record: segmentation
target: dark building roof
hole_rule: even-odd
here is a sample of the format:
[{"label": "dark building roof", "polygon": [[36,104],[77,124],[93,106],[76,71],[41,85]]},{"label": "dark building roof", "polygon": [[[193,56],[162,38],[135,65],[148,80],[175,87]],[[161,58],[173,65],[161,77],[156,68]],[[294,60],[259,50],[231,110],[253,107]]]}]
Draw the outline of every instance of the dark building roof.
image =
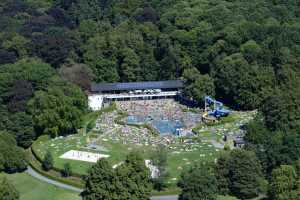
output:
[{"label": "dark building roof", "polygon": [[181,80],[171,80],[167,81],[154,81],[140,82],[120,83],[106,83],[92,84],[91,88],[91,92],[98,92],[117,91],[123,91],[136,90],[155,89],[175,89],[182,88],[183,86],[183,81]]}]

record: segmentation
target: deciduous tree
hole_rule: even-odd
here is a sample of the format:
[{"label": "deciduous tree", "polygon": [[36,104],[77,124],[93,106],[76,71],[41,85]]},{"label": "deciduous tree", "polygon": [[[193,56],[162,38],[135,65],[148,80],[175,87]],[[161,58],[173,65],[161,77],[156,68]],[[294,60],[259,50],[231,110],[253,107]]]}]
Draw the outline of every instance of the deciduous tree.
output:
[{"label": "deciduous tree", "polygon": [[180,199],[183,200],[213,200],[217,199],[218,188],[217,187],[217,180],[214,173],[214,170],[209,164],[201,163],[200,164],[196,164],[187,171],[182,173],[181,178],[178,184],[182,191],[180,195]]}]

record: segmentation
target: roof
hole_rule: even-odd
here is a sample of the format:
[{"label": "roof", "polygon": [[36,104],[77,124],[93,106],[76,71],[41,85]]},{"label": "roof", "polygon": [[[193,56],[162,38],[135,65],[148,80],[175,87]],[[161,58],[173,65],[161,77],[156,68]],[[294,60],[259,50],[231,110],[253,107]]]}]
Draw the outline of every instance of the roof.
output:
[{"label": "roof", "polygon": [[124,91],[135,90],[154,89],[173,89],[182,88],[183,86],[183,81],[181,80],[170,80],[166,81],[155,81],[139,82],[119,83],[104,83],[92,84],[91,88],[91,92],[95,92],[114,91]]}]

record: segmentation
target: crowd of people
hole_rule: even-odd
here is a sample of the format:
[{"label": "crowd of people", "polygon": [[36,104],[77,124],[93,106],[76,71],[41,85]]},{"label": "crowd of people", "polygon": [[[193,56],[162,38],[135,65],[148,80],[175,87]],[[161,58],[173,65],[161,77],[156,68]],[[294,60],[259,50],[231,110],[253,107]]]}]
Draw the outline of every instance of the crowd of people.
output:
[{"label": "crowd of people", "polygon": [[101,133],[99,137],[91,142],[94,143],[100,143],[103,138],[121,142],[124,144],[147,145],[145,146],[168,145],[175,143],[175,138],[170,135],[162,136],[163,137],[158,137],[152,134],[149,129],[145,128],[117,124],[113,121],[118,117],[118,113],[116,112],[106,113],[105,115],[101,115],[97,120],[95,130]]},{"label": "crowd of people", "polygon": [[189,112],[184,112],[184,106],[179,104],[173,99],[156,99],[154,100],[146,100],[126,101],[122,101],[117,103],[118,109],[122,111],[126,112],[131,116],[138,116],[142,118],[146,118],[156,120],[162,120],[181,121],[186,129],[190,130],[197,124],[201,123],[201,115]]}]

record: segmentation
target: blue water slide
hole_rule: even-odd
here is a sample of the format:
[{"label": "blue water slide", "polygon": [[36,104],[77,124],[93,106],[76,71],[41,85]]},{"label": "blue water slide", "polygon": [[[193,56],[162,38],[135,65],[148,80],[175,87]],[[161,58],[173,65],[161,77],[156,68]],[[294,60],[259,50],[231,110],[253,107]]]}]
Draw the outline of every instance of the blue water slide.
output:
[{"label": "blue water slide", "polygon": [[223,103],[213,99],[211,97],[207,96],[205,98],[206,103],[210,104],[214,104],[218,107],[223,107]]},{"label": "blue water slide", "polygon": [[230,110],[228,110],[223,108],[223,103],[215,100],[208,96],[205,97],[205,102],[210,105],[212,105],[213,104],[217,106],[213,108],[215,109],[207,113],[211,116],[217,117],[216,118],[228,116],[230,114]]}]

